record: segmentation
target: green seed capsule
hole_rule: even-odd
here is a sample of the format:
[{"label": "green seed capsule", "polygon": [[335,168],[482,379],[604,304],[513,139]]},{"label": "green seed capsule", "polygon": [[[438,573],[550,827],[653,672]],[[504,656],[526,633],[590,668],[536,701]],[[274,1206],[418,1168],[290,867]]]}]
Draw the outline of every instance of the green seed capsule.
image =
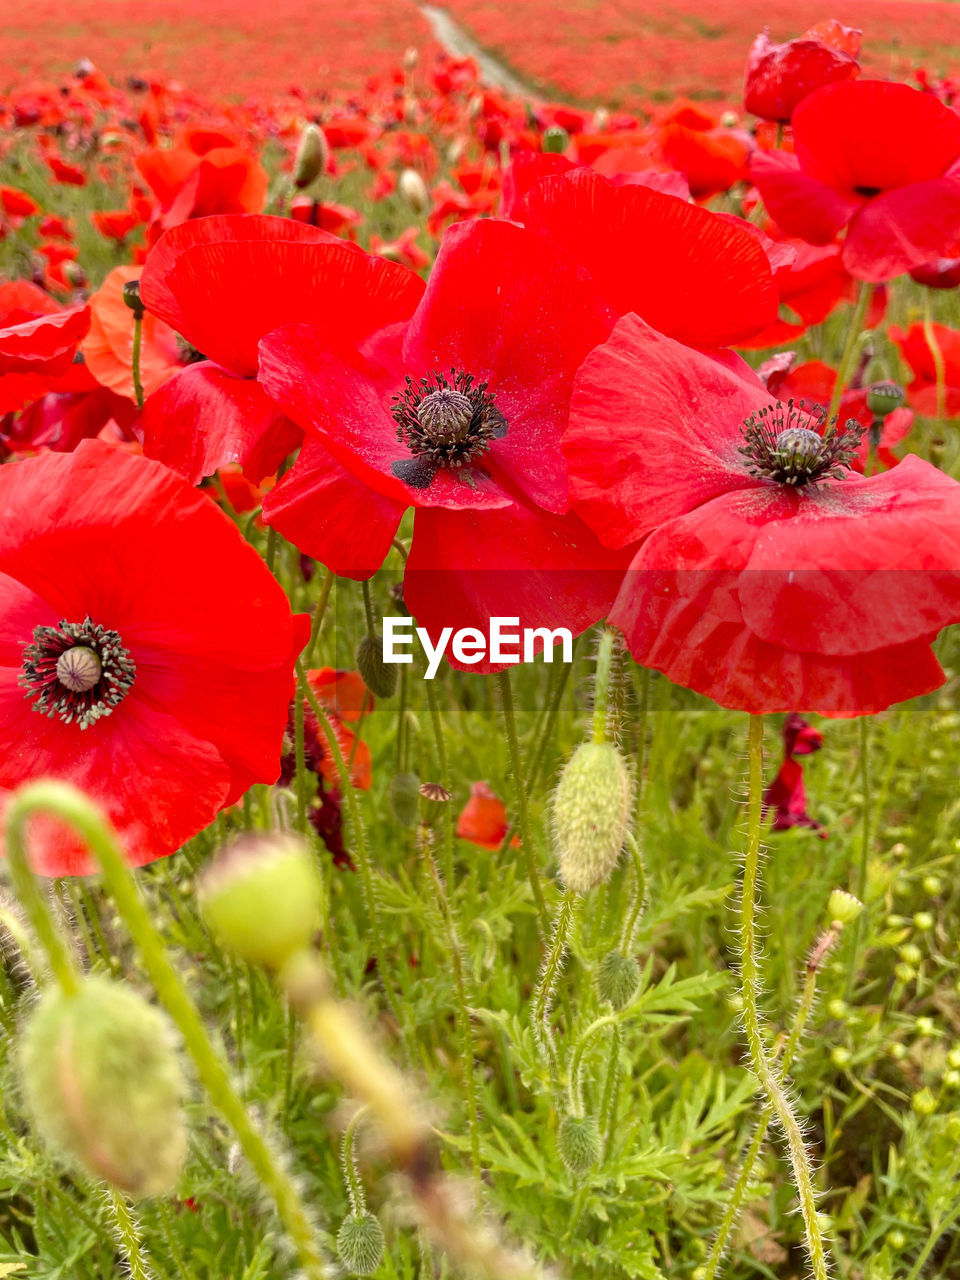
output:
[{"label": "green seed capsule", "polygon": [[186,1157],[187,1137],[182,1106],[184,1083],[174,1043],[174,1032],[166,1017],[132,989],[98,977],[86,977],[75,995],[52,990],[45,993],[24,1034],[20,1062],[26,1098],[41,1136],[93,1178],[102,1179],[133,1198],[171,1193]]},{"label": "green seed capsule", "polygon": [[371,1213],[363,1211],[351,1213],[343,1220],[337,1235],[337,1250],[342,1263],[351,1273],[361,1276],[371,1275],[379,1267],[384,1251],[384,1234],[379,1220]]},{"label": "green seed capsule", "polygon": [[640,983],[640,972],[635,959],[625,956],[620,952],[615,950],[608,953],[601,962],[597,971],[597,989],[600,1000],[608,1002],[616,1011],[622,1009],[628,1005],[636,993]]},{"label": "green seed capsule", "polygon": [[632,780],[626,762],[613,744],[587,742],[578,747],[564,769],[553,797],[554,826],[560,873],[566,887],[577,892],[586,892],[604,882],[615,867],[626,837],[632,798]]},{"label": "green seed capsule", "polygon": [[542,151],[546,153],[563,153],[570,144],[570,138],[568,132],[560,126],[551,126],[544,131],[541,140]]},{"label": "green seed capsule", "polygon": [[869,386],[867,393],[867,408],[875,417],[882,418],[901,406],[905,398],[905,392],[902,386],[891,381],[882,381]]},{"label": "green seed capsule", "polygon": [[589,1171],[597,1162],[601,1153],[601,1142],[599,1130],[596,1122],[591,1116],[577,1117],[568,1113],[562,1120],[558,1130],[557,1141],[558,1152],[565,1167],[572,1177],[581,1176]]},{"label": "green seed capsule", "polygon": [[381,634],[377,633],[372,636],[366,635],[361,638],[356,651],[356,665],[364,682],[374,695],[381,698],[390,698],[395,694],[398,682],[397,665],[385,663],[383,659],[383,643]]}]

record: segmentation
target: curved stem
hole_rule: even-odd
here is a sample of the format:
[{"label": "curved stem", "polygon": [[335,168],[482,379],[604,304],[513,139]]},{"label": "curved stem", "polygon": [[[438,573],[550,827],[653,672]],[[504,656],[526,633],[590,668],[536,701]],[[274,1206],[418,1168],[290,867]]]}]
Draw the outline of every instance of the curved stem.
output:
[{"label": "curved stem", "polygon": [[622,1043],[622,1029],[618,1020],[614,1025],[611,1040],[601,1106],[601,1133],[603,1137],[603,1155],[605,1159],[609,1153],[617,1117],[620,1074],[620,1055]]},{"label": "curved stem", "polygon": [[756,899],[761,838],[763,787],[763,721],[761,716],[751,716],[749,735],[749,794],[747,844],[744,866],[740,914],[741,984],[744,1024],[752,1069],[770,1108],[783,1130],[804,1225],[806,1247],[809,1253],[814,1280],[827,1280],[828,1272],[823,1240],[817,1213],[811,1165],[800,1126],[770,1062],[764,1041],[758,1005],[759,973],[756,951]]},{"label": "curved stem", "polygon": [[[24,886],[28,899],[38,892],[26,860],[24,838],[27,821],[34,813],[50,813],[80,833],[101,869],[106,886],[137,947],[143,963],[161,1001],[180,1031],[185,1046],[212,1101],[233,1129],[254,1172],[272,1200],[309,1280],[323,1280],[328,1273],[296,1184],[253,1123],[229,1076],[224,1058],[210,1042],[198,1011],[180,977],[168,958],[164,942],[154,925],[129,867],[100,811],[76,789],[64,783],[40,782],[23,788],[13,796],[7,811],[7,839],[11,869],[18,886]],[[76,969],[66,971],[68,980],[76,982]]]},{"label": "curved stem", "polygon": [[52,974],[66,995],[75,995],[80,989],[81,973],[74,953],[67,945],[56,923],[47,901],[29,865],[25,842],[27,811],[18,819],[18,801],[33,788],[28,788],[16,795],[11,802],[7,817],[7,847],[10,876],[13,889],[26,915],[33,932],[47,956]]},{"label": "curved stem", "polygon": [[522,766],[520,749],[516,726],[513,698],[509,669],[504,669],[497,676],[504,723],[510,756],[517,801],[518,820],[522,846],[526,862],[528,877],[542,930],[545,934],[549,927],[549,917],[536,858],[528,809],[527,791]]},{"label": "curved stem", "polygon": [[841,398],[850,374],[857,344],[862,330],[867,310],[874,286],[866,282],[861,282],[851,318],[833,392],[825,421],[829,424],[838,410]]},{"label": "curved stem", "polygon": [[618,1017],[614,1014],[603,1014],[594,1020],[579,1037],[572,1056],[569,1074],[569,1094],[572,1113],[580,1118],[583,1114],[583,1098],[582,1079],[584,1055],[591,1039],[606,1026],[618,1024]]},{"label": "curved stem", "polygon": [[567,890],[562,897],[554,926],[549,949],[532,1002],[532,1030],[538,1045],[549,1063],[555,1064],[557,1060],[557,1051],[547,1023],[558,980],[563,967],[570,930],[582,900],[580,895],[572,890]]},{"label": "curved stem", "polygon": [[368,1110],[367,1105],[361,1105],[353,1114],[344,1131],[341,1147],[341,1159],[351,1210],[355,1214],[363,1213],[366,1209],[366,1196],[360,1177],[355,1154],[355,1134],[358,1123]]},{"label": "curved stem", "polygon": [[626,917],[621,938],[620,949],[625,956],[630,954],[637,925],[646,905],[647,886],[646,871],[641,852],[637,841],[633,835],[628,833],[626,839],[626,844],[632,856],[636,882],[634,886],[631,904]]},{"label": "curved stem", "polygon": [[933,321],[930,289],[924,289],[924,310],[923,329],[926,342],[930,350],[934,366],[936,383],[936,413],[938,420],[942,421],[946,415],[946,383],[945,362],[942,350],[933,328]]}]

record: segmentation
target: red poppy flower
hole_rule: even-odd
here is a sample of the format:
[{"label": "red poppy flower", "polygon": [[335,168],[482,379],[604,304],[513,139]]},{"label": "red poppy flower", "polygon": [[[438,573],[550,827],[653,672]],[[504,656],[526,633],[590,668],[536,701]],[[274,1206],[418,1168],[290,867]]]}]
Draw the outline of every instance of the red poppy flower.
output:
[{"label": "red poppy flower", "polygon": [[[939,258],[935,261],[911,270],[910,275],[913,280],[927,287],[937,289],[953,289],[960,286],[960,257]],[[956,248],[960,250],[960,242]]]},{"label": "red poppy flower", "polygon": [[788,123],[799,103],[812,92],[829,83],[855,79],[861,70],[858,62],[862,32],[846,27],[833,19],[814,26],[800,38],[780,44],[772,43],[766,30],[756,37],[748,56],[745,79],[744,106],[747,111],[763,119]]},{"label": "red poppy flower", "polygon": [[960,222],[960,117],[934,97],[901,84],[872,81],[852,81],[827,85],[803,100],[793,116],[795,153],[756,151],[751,160],[751,175],[772,217],[785,232],[815,244],[829,244],[846,228],[842,259],[849,273],[861,280],[884,281],[950,253],[956,247]]},{"label": "red poppy flower", "polygon": [[[890,339],[898,346],[904,359],[913,371],[914,377],[907,390],[910,403],[920,413],[934,418],[938,414],[937,363],[923,324],[915,322],[905,330],[893,325],[888,331]],[[960,417],[960,331],[933,322],[931,330],[934,341],[938,347],[943,364],[943,383],[944,411],[947,417]]]},{"label": "red poppy flower", "polygon": [[766,813],[773,809],[774,817],[770,830],[777,832],[800,826],[815,830],[820,838],[827,838],[827,830],[808,814],[802,764],[793,757],[811,754],[822,748],[823,735],[801,716],[791,713],[784,722],[782,729],[784,748],[784,759],[774,780],[764,792],[764,808]]},{"label": "red poppy flower", "polygon": [[637,312],[657,329],[693,346],[708,348],[736,343],[773,324],[777,314],[777,295],[769,261],[757,237],[737,222],[669,195],[635,185],[618,186],[588,169],[575,169],[538,180],[514,201],[510,217],[560,245],[589,271],[605,299],[618,313]]},{"label": "red poppy flower", "polygon": [[357,343],[382,326],[409,317],[423,292],[423,281],[400,265],[368,256],[357,247],[321,230],[283,218],[251,215],[214,217],[191,221],[168,232],[151,251],[141,277],[141,298],[146,308],[180,334],[206,358],[187,367],[147,400],[141,420],[144,450],[196,482],[228,462],[238,462],[254,484],[274,471],[301,439],[301,431],[269,400],[256,380],[259,338],[283,323],[309,322],[319,325],[329,345]]},{"label": "red poppy flower", "polygon": [[138,170],[157,200],[160,211],[155,234],[179,225],[188,219],[220,214],[259,213],[265,203],[269,179],[256,157],[225,134],[210,130],[187,130],[172,148],[151,148],[141,153],[136,162]]},{"label": "red poppy flower", "polygon": [[[458,817],[456,832],[458,837],[491,851],[497,851],[510,828],[504,803],[484,780],[471,784],[469,799]],[[515,836],[511,843],[519,846],[519,840]]]},{"label": "red poppy flower", "polygon": [[13,412],[51,392],[88,391],[96,385],[83,365],[74,363],[79,345],[90,324],[89,309],[85,306],[62,308],[45,292],[29,282],[17,281],[0,284],[0,386],[0,415]]},{"label": "red poppy flower", "polygon": [[306,197],[297,197],[291,202],[290,215],[294,220],[314,227],[318,227],[340,237],[351,239],[356,239],[356,227],[363,221],[363,217],[357,210],[345,205],[329,202],[325,203]]},{"label": "red poppy flower", "polygon": [[779,294],[780,314],[770,327],[736,344],[743,349],[763,349],[794,341],[811,327],[824,321],[841,301],[852,299],[854,286],[851,276],[843,265],[839,245],[813,246],[800,241],[791,241],[791,246],[796,251],[793,259],[778,266],[775,271],[775,283]]},{"label": "red poppy flower", "polygon": [[84,170],[63,160],[55,155],[45,156],[45,161],[56,181],[64,185],[83,186],[87,184],[87,176]]},{"label": "red poppy flower", "polygon": [[142,224],[142,219],[136,212],[129,210],[114,210],[112,211],[98,211],[91,214],[92,222],[99,233],[106,238],[123,243],[133,230]]},{"label": "red poppy flower", "polygon": [[[369,746],[348,727],[349,723],[359,722],[373,710],[374,700],[358,672],[326,667],[307,671],[308,682],[320,706],[327,712],[345,762],[349,765],[352,785],[358,789],[369,790],[372,779],[372,759]],[[310,706],[304,706],[304,742],[306,767],[329,786],[336,787],[339,782],[339,770],[331,755],[326,738]],[[296,774],[294,706],[290,705],[280,782],[290,786]]]},{"label": "red poppy flower", "polygon": [[891,471],[866,479],[847,473],[859,432],[824,430],[822,421],[778,403],[738,356],[697,354],[629,316],[619,322],[609,341],[588,356],[578,376],[564,445],[573,506],[610,546],[642,542],[609,617],[624,633],[635,659],[727,706],[757,712],[803,708],[829,715],[863,715],[940,686],[944,676],[929,646],[940,628],[960,619],[960,485],[921,459],[909,456]]},{"label": "red poppy flower", "polygon": [[[99,290],[90,297],[90,329],[80,348],[88,369],[97,382],[123,397],[135,401],[132,364],[132,350],[135,325],[133,311],[124,303],[123,288],[127,282],[139,279],[142,269],[133,265],[113,268]],[[149,396],[178,371],[183,365],[174,330],[150,313],[144,315],[141,327],[140,376],[144,393]]]},{"label": "red poppy flower", "polygon": [[[48,454],[0,469],[0,796],[36,777],[71,780],[103,808],[118,832],[131,861],[139,865],[173,852],[256,782],[273,783],[278,775],[295,657],[307,638],[309,619],[291,616],[288,601],[253,549],[211,502],[160,464],[87,440],[72,454]],[[37,870],[46,875],[87,874],[93,865],[75,837],[55,821],[36,822],[30,841]]]},{"label": "red poppy flower", "polygon": [[5,214],[12,218],[24,218],[29,217],[39,212],[39,207],[31,197],[18,189],[0,185],[0,203]]},{"label": "red poppy flower", "polygon": [[[522,617],[521,625],[585,627],[603,615],[618,576],[608,572],[618,563],[567,510],[567,477],[559,445],[574,375],[586,352],[609,333],[614,317],[585,273],[551,243],[510,223],[488,220],[458,225],[447,232],[423,300],[409,324],[383,335],[348,362],[331,353],[323,332],[307,325],[283,326],[261,342],[261,380],[269,393],[309,434],[298,461],[265,500],[264,517],[302,550],[349,577],[367,578],[380,566],[406,507],[418,509],[403,588],[406,607],[432,635],[446,625],[486,627],[490,616]],[[483,659],[476,670],[497,669]]]}]

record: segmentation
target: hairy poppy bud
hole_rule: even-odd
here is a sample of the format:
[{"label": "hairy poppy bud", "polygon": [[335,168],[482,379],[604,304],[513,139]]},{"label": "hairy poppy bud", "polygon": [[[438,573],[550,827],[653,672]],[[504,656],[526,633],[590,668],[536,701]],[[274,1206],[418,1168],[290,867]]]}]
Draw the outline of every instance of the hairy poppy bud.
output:
[{"label": "hairy poppy bud", "polygon": [[882,381],[869,386],[867,394],[867,408],[875,417],[884,418],[903,404],[905,393],[903,387],[893,381]]},{"label": "hairy poppy bud", "polygon": [[640,982],[640,972],[635,959],[624,955],[619,951],[615,950],[608,953],[601,962],[597,971],[597,991],[601,1000],[608,1002],[616,1011],[625,1008],[636,993]]},{"label": "hairy poppy bud", "polygon": [[398,179],[397,189],[400,196],[415,213],[422,214],[426,212],[430,204],[429,192],[423,179],[417,171],[411,168],[406,168],[401,173]]},{"label": "hairy poppy bud", "polygon": [[165,1016],[132,989],[98,977],[87,977],[73,995],[54,989],[46,992],[24,1033],[21,1062],[25,1094],[41,1135],[92,1177],[102,1179],[130,1196],[139,1197],[170,1193],[186,1157],[187,1139],[182,1106],[184,1087],[171,1026]]},{"label": "hairy poppy bud", "polygon": [[310,850],[300,840],[285,834],[243,836],[225,849],[207,871],[199,887],[203,915],[223,944],[248,962],[279,970],[292,955],[309,946],[320,920],[320,887]]},{"label": "hairy poppy bud", "polygon": [[351,1212],[343,1221],[337,1234],[337,1250],[342,1263],[349,1272],[362,1276],[371,1275],[379,1267],[384,1251],[384,1235],[379,1219],[367,1211]]},{"label": "hairy poppy bud", "polygon": [[372,636],[366,635],[361,638],[356,653],[356,666],[364,682],[374,695],[381,698],[390,698],[395,694],[398,681],[397,666],[383,662],[383,638],[378,632]]},{"label": "hairy poppy bud", "polygon": [[299,141],[294,164],[294,185],[301,190],[310,186],[326,169],[329,157],[329,151],[325,135],[315,123],[306,124]]},{"label": "hairy poppy bud", "polygon": [[544,132],[541,139],[542,152],[562,154],[569,147],[570,140],[569,135],[565,129],[559,126],[550,126]]},{"label": "hairy poppy bud", "polygon": [[598,1125],[591,1116],[579,1117],[569,1114],[563,1118],[558,1129],[557,1142],[558,1152],[565,1167],[572,1176],[581,1176],[586,1173],[595,1165],[601,1154],[601,1140]]},{"label": "hairy poppy bud", "polygon": [[615,866],[626,837],[632,797],[632,780],[626,763],[613,743],[586,742],[579,746],[563,770],[553,797],[554,828],[561,876],[566,887],[577,892],[585,892],[604,882]]},{"label": "hairy poppy bud", "polygon": [[834,889],[829,896],[827,913],[830,920],[844,926],[853,923],[863,911],[863,905],[854,895],[839,889]]},{"label": "hairy poppy bud", "polygon": [[419,818],[419,797],[420,779],[415,773],[398,773],[392,778],[387,790],[387,798],[392,814],[402,826],[415,827]]}]

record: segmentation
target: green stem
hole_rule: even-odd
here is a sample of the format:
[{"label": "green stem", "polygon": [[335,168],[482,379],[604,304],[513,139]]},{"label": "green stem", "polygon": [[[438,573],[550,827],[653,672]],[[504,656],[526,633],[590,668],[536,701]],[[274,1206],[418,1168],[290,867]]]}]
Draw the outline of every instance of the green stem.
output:
[{"label": "green stem", "polygon": [[528,877],[542,930],[545,934],[549,928],[549,916],[541,882],[532,835],[528,806],[526,785],[524,780],[509,669],[505,669],[497,675],[504,724],[511,760],[517,804],[518,819],[522,846],[526,862]]},{"label": "green stem", "polygon": [[[440,776],[437,781],[448,791],[452,791],[452,786],[442,718],[439,703],[433,681],[423,680],[426,692]],[[443,834],[443,859],[444,875],[451,894],[453,890],[455,876],[453,810],[448,802],[443,807],[441,822]]]},{"label": "green stem", "polygon": [[594,744],[607,742],[608,734],[609,704],[611,669],[615,636],[612,630],[605,628],[601,635],[597,654],[594,693],[592,732]]},{"label": "green stem", "polygon": [[153,1272],[147,1263],[137,1224],[134,1219],[124,1196],[112,1187],[107,1189],[107,1199],[114,1222],[116,1236],[128,1268],[131,1280],[154,1280]]},{"label": "green stem", "polygon": [[643,830],[643,806],[646,764],[647,730],[649,712],[651,677],[651,669],[642,668],[637,727],[637,749],[634,806],[636,836],[639,843]]},{"label": "green stem", "polygon": [[366,1209],[366,1197],[360,1176],[355,1154],[355,1136],[358,1122],[369,1111],[366,1105],[359,1106],[350,1119],[344,1131],[341,1147],[341,1161],[351,1209],[354,1214],[362,1214]]},{"label": "green stem", "polygon": [[138,411],[143,409],[145,397],[141,379],[141,353],[143,312],[143,308],[137,308],[134,313],[134,330],[132,348],[132,378]]},{"label": "green stem", "polygon": [[[23,788],[12,798],[7,811],[7,843],[12,875],[32,916],[40,896],[26,859],[24,838],[27,821],[34,813],[50,813],[80,833],[101,868],[105,884],[139,951],[143,963],[161,1001],[179,1029],[185,1047],[210,1098],[233,1129],[255,1175],[272,1200],[309,1280],[324,1280],[328,1272],[295,1182],[252,1122],[243,1101],[233,1087],[222,1054],[212,1046],[198,1012],[180,976],[168,958],[163,939],[154,926],[129,867],[100,811],[76,789],[63,783],[39,782]],[[61,939],[50,952],[51,966],[69,993],[77,990],[77,970],[65,962]],[[45,946],[53,922],[46,916],[49,929],[42,925]]]},{"label": "green stem", "polygon": [[924,310],[923,329],[926,342],[930,350],[934,365],[936,385],[936,413],[938,420],[943,421],[946,415],[946,377],[944,355],[934,332],[930,289],[924,289]]},{"label": "green stem", "polygon": [[583,1060],[588,1046],[593,1037],[605,1027],[611,1025],[616,1026],[619,1020],[614,1013],[600,1015],[580,1035],[571,1058],[568,1086],[570,1109],[575,1116],[582,1117],[584,1108],[582,1079],[583,1073]]},{"label": "green stem", "polygon": [[580,895],[572,890],[566,890],[561,900],[553,930],[547,955],[532,1002],[532,1030],[537,1043],[549,1064],[556,1064],[558,1055],[548,1023],[549,1015],[558,980],[562,971],[570,931],[582,900]]},{"label": "green stem", "polygon": [[42,955],[35,946],[29,931],[23,924],[16,911],[0,896],[0,929],[5,929],[10,935],[21,956],[22,960],[35,984],[39,987],[44,985],[47,975],[46,963]]},{"label": "green stem", "polygon": [[871,841],[871,820],[872,816],[869,723],[868,716],[861,716],[859,721],[860,739],[860,768],[863,797],[861,816],[861,833],[857,880],[856,896],[864,906],[864,910],[857,919],[851,958],[847,973],[846,995],[849,1000],[855,988],[865,925],[866,907],[866,892]]},{"label": "green stem", "polygon": [[303,689],[298,679],[295,691],[294,709],[295,715],[295,761],[298,828],[305,835],[309,835],[309,826],[307,818],[307,783],[305,757],[305,706]]},{"label": "green stem", "polygon": [[608,1156],[612,1142],[617,1119],[620,1071],[620,1055],[622,1044],[622,1029],[618,1020],[614,1025],[611,1040],[601,1104],[601,1133],[603,1137],[603,1159]]},{"label": "green stem", "polygon": [[78,994],[82,978],[75,955],[65,942],[47,902],[31,869],[27,858],[25,835],[26,815],[16,821],[18,799],[34,789],[29,788],[14,797],[7,814],[7,845],[10,875],[12,887],[24,910],[33,932],[47,956],[51,972],[65,994],[73,995]]},{"label": "green stem", "polygon": [[314,652],[320,633],[322,624],[326,611],[334,579],[333,571],[327,568],[317,603],[314,610],[310,638],[303,656],[305,665],[308,667],[313,660]]},{"label": "green stem", "polygon": [[849,326],[833,393],[826,418],[827,423],[831,422],[838,410],[841,398],[850,374],[858,341],[862,330],[867,310],[874,285],[861,281]]},{"label": "green stem", "polygon": [[747,845],[744,866],[740,914],[741,986],[744,1025],[753,1072],[772,1112],[783,1130],[803,1220],[806,1246],[809,1254],[814,1280],[829,1280],[823,1239],[818,1218],[811,1165],[800,1126],[770,1062],[764,1041],[758,1005],[760,981],[756,950],[756,904],[761,838],[763,793],[763,721],[761,716],[751,716],[749,735],[749,791]]},{"label": "green stem", "polygon": [[638,922],[646,905],[647,883],[645,866],[639,846],[634,836],[628,833],[626,842],[633,861],[635,881],[631,903],[625,920],[620,943],[620,950],[625,955],[629,955],[632,949],[634,936]]}]

